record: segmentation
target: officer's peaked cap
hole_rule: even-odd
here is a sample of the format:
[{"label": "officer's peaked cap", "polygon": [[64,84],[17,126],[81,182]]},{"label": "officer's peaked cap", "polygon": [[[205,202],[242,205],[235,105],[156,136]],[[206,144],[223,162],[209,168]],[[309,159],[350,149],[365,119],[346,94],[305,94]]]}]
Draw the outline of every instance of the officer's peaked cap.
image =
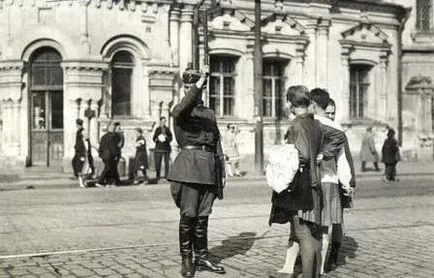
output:
[{"label": "officer's peaked cap", "polygon": [[81,119],[77,119],[76,122],[77,125],[83,125],[83,120]]},{"label": "officer's peaked cap", "polygon": [[183,83],[186,84],[192,84],[197,82],[200,78],[200,72],[197,70],[195,70],[190,68],[185,70],[182,76]]}]

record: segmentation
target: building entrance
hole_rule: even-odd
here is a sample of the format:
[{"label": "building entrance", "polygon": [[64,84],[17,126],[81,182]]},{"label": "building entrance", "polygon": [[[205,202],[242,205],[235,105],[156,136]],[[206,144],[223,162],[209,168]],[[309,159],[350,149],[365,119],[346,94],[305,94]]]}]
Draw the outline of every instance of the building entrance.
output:
[{"label": "building entrance", "polygon": [[63,162],[64,148],[63,144],[64,140],[63,124],[63,72],[60,65],[61,61],[61,56],[53,48],[42,48],[34,53],[32,58],[30,75],[31,81],[30,93],[31,101],[31,113],[30,117],[31,131],[31,160],[33,166],[44,166],[61,169]]}]

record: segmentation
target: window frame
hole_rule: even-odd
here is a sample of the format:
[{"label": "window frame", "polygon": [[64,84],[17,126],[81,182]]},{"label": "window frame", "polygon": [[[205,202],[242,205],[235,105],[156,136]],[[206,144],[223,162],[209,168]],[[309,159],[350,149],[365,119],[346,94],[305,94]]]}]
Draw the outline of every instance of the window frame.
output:
[{"label": "window frame", "polygon": [[[433,33],[434,31],[434,24],[433,20],[434,14],[433,4],[433,0],[418,0],[416,1],[415,14],[415,28],[417,32],[422,33]],[[423,12],[424,13],[425,13],[424,9],[428,9],[428,13],[427,11],[426,14],[428,17],[428,22],[427,24],[421,16]]]},{"label": "window frame", "polygon": [[[134,77],[136,65],[134,55],[130,51],[124,50],[120,50],[115,52],[111,59],[110,68],[110,73],[111,95],[111,107],[110,112],[112,117],[120,118],[125,117],[132,117],[132,97],[134,89]],[[120,113],[115,113],[114,98],[113,99],[114,93],[114,88],[113,84],[115,83],[114,77],[115,79],[114,72],[116,71],[125,71],[129,76],[130,80],[128,104],[128,113],[118,114]],[[117,56],[125,55],[126,53],[131,60],[131,62],[120,61],[116,61]]]},{"label": "window frame", "polygon": [[[263,59],[263,74],[262,79],[263,77],[262,100],[262,113],[263,117],[272,118],[284,118],[284,111],[285,95],[284,91],[285,85],[285,75],[286,61],[282,60],[272,59]],[[278,115],[277,110],[277,102],[278,98],[276,96],[276,80],[280,79],[281,85],[281,94],[280,98],[281,100],[280,115]],[[266,79],[271,80],[271,96],[269,97],[265,95],[265,89],[264,85]],[[265,106],[265,99],[271,99],[271,115],[266,115]],[[271,65],[271,75],[265,75],[265,68],[267,65]],[[279,76],[275,75],[274,72],[277,65],[280,66],[281,75]]]},{"label": "window frame", "polygon": [[[368,107],[368,103],[367,103],[369,91],[372,84],[371,76],[373,67],[372,65],[364,64],[350,64],[349,93],[350,93],[349,100],[349,119],[361,119],[366,118],[365,113],[366,108]],[[356,111],[353,110],[353,104],[354,100],[356,104]],[[353,85],[355,85],[356,90],[357,91],[353,92]],[[355,81],[353,81],[353,71],[355,74]],[[362,76],[362,73],[366,75]],[[366,87],[366,89],[362,88]]]},{"label": "window frame", "polygon": [[[219,92],[211,92],[211,83],[208,87],[209,92],[208,101],[210,108],[213,109],[217,117],[231,117],[235,116],[236,106],[236,75],[237,77],[236,69],[238,60],[238,56],[226,55],[212,55],[210,58],[210,84],[211,82],[211,78],[217,78],[219,81]],[[225,94],[225,78],[230,78],[232,81],[231,90],[232,94]],[[231,106],[231,113],[225,114],[225,100],[231,99],[233,103]],[[211,98],[217,98],[218,95],[219,107],[219,111],[216,111],[216,107],[211,107]],[[230,61],[232,70],[231,72],[224,72],[224,61]],[[218,71],[213,71],[212,63],[215,63],[217,60],[218,64],[219,62]]]}]

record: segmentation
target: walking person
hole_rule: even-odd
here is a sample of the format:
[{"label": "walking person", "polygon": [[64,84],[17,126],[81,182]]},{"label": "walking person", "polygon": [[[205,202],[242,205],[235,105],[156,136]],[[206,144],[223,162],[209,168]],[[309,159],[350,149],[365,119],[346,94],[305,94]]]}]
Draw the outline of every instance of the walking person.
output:
[{"label": "walking person", "polygon": [[[342,223],[334,224],[332,226],[331,240],[331,244],[329,256],[327,261],[325,264],[325,271],[332,271],[337,268],[338,258],[339,252],[342,245],[343,240],[344,236],[344,221],[342,218]],[[341,204],[342,210],[347,209],[352,207],[352,199],[351,195],[355,193],[354,192],[354,188],[356,187],[355,171],[354,163],[349,144],[347,139],[344,144],[346,158],[350,167],[351,175],[350,185],[352,189],[350,196],[347,196],[340,186],[340,192]],[[336,105],[334,100],[330,98],[329,103],[325,111],[327,117],[334,121],[336,112]],[[324,256],[323,261],[327,260]]]},{"label": "walking person", "polygon": [[385,178],[384,176],[385,181],[392,181],[396,180],[396,165],[400,160],[399,145],[395,137],[395,131],[390,128],[387,133],[387,138],[384,142],[382,148],[382,161],[385,165]]},{"label": "walking person", "polygon": [[377,150],[375,146],[375,142],[374,137],[372,131],[372,126],[366,128],[366,132],[363,136],[361,149],[360,156],[362,165],[361,166],[361,171],[363,172],[367,171],[366,164],[368,162],[373,162],[375,169],[375,171],[380,171],[380,169],[378,165],[379,158]]},{"label": "walking person", "polygon": [[227,130],[223,138],[223,150],[226,157],[226,164],[227,172],[228,176],[232,176],[241,177],[241,174],[239,170],[239,155],[237,138],[236,137],[238,132],[235,125],[229,123],[227,126]]},{"label": "walking person", "polygon": [[118,172],[113,169],[117,167],[117,162],[119,151],[119,136],[114,133],[115,126],[109,123],[107,127],[107,132],[101,137],[98,152],[104,164],[104,168],[95,186],[100,187],[105,186],[110,187],[111,185],[116,183],[116,178],[114,175]]},{"label": "walking person", "polygon": [[112,174],[114,181],[115,182],[109,186],[120,186],[121,184],[118,166],[119,162],[122,157],[122,149],[124,145],[125,141],[124,135],[122,130],[121,127],[121,123],[119,122],[115,122],[114,125],[115,140],[116,144],[115,153],[115,163],[114,167],[110,170],[112,170]]},{"label": "walking person", "polygon": [[314,118],[312,114],[308,113],[308,107],[310,103],[308,95],[308,89],[304,86],[292,86],[288,88],[286,97],[288,107],[296,117],[291,123],[291,127],[295,135],[294,142],[295,146],[300,154],[299,169],[295,176],[293,181],[289,186],[290,191],[286,190],[278,194],[273,191],[272,202],[272,207],[269,224],[276,223],[282,224],[290,222],[291,228],[287,252],[287,260],[292,266],[289,273],[284,273],[280,270],[278,276],[280,277],[284,276],[291,277],[293,266],[299,250],[301,254],[302,260],[303,277],[308,278],[319,277],[320,268],[321,234],[320,187],[317,172],[317,157],[320,151],[323,134],[319,124]]},{"label": "walking person", "polygon": [[153,136],[153,140],[155,143],[154,156],[156,172],[156,176],[157,182],[161,177],[161,163],[164,158],[165,172],[165,179],[167,177],[169,170],[171,148],[170,144],[172,140],[172,134],[170,130],[166,125],[166,118],[161,116],[160,121],[160,125],[156,128]]},{"label": "walking person", "polygon": [[310,91],[311,107],[316,119],[320,122],[326,138],[345,138],[340,143],[338,151],[332,159],[322,159],[320,166],[320,171],[322,195],[322,201],[321,220],[323,228],[321,259],[321,274],[324,273],[326,258],[330,239],[329,234],[334,225],[341,225],[343,220],[343,213],[341,195],[342,190],[349,196],[351,189],[350,182],[352,178],[350,166],[347,160],[344,143],[348,141],[341,126],[327,117],[326,110],[330,101],[329,93],[322,89],[317,88]]},{"label": "walking person", "polygon": [[[147,173],[148,164],[147,151],[146,141],[144,136],[143,135],[143,130],[139,127],[137,127],[136,130],[137,134],[136,143],[136,150],[135,157],[133,165],[129,174],[129,180],[133,182],[134,184],[138,184],[140,183],[148,180]],[[137,175],[138,171],[142,171],[142,175],[143,177],[142,179],[138,179]]]},{"label": "walking person", "polygon": [[84,128],[83,127],[83,120],[77,118],[76,123],[76,127],[77,127],[75,143],[74,148],[75,153],[73,158],[72,161],[72,165],[75,178],[78,179],[80,188],[81,187],[85,187],[83,180],[82,173],[86,158],[86,147],[84,142],[83,133]]},{"label": "walking person", "polygon": [[179,245],[182,261],[181,274],[185,277],[194,277],[196,269],[210,271],[215,273],[224,274],[226,269],[211,262],[208,255],[208,222],[215,198],[223,199],[222,192],[225,172],[219,131],[213,110],[204,106],[202,99],[202,91],[209,74],[207,66],[202,73],[188,68],[183,74],[182,78],[184,85],[185,96],[171,111],[174,121],[174,130],[177,142],[181,150],[174,162],[167,179],[171,182],[171,192],[176,205],[180,208],[179,235]]}]

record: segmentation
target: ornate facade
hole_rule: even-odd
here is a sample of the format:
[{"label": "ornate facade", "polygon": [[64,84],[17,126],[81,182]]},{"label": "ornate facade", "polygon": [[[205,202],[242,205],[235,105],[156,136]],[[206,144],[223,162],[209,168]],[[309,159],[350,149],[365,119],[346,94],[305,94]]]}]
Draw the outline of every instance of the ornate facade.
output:
[{"label": "ornate facade", "polygon": [[[140,126],[147,130],[162,116],[168,116],[169,107],[178,99],[179,75],[192,61],[192,31],[194,0],[79,0],[9,0],[0,2],[0,86],[2,130],[1,130],[3,162],[21,168],[32,165],[62,166],[63,171],[70,171],[70,160],[73,155],[75,119],[82,118],[92,143],[96,146],[103,129],[110,120],[120,120],[126,131],[126,146],[123,152],[126,158],[134,153],[134,127]],[[398,123],[399,53],[401,24],[406,10],[400,5],[378,1],[288,1],[263,0],[262,5],[263,69],[264,77],[263,100],[265,151],[281,139],[287,124],[283,109],[285,90],[290,85],[303,84],[311,88],[326,87],[338,105],[337,118],[348,127],[348,135],[355,150],[359,148],[361,134],[368,125],[397,127]],[[254,0],[220,0],[219,8],[210,11],[208,19],[211,75],[205,102],[215,110],[223,131],[228,122],[240,125],[240,150],[243,157],[254,156],[254,101],[253,50]],[[203,59],[204,50],[202,41],[198,52]],[[199,29],[199,37],[203,39],[203,29]]]}]

